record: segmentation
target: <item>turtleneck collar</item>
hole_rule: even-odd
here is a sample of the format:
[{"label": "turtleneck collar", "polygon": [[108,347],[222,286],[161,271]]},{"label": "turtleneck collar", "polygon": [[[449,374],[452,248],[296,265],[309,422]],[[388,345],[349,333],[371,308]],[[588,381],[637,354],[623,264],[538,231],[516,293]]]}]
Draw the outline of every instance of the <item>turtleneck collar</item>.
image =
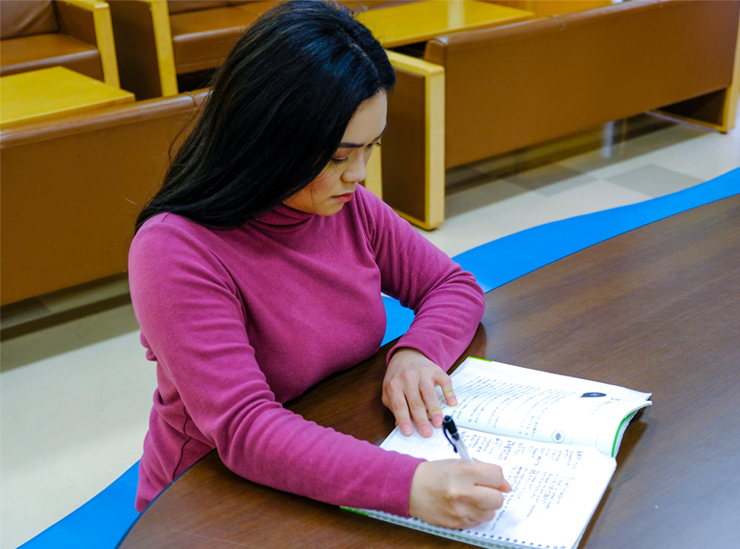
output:
[{"label": "turtleneck collar", "polygon": [[308,213],[297,210],[283,204],[279,205],[261,214],[251,221],[261,226],[267,226],[285,229],[297,229],[307,224],[310,219],[316,217],[316,214]]}]

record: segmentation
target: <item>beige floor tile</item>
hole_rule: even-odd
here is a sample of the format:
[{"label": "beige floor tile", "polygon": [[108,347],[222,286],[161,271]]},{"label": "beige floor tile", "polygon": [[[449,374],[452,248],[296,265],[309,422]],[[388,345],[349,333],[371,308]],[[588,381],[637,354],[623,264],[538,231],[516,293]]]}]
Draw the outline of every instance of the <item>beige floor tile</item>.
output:
[{"label": "beige floor tile", "polygon": [[548,202],[536,202],[518,207],[506,212],[501,212],[499,220],[506,228],[509,235],[518,232],[538,226],[557,221],[578,215],[581,215],[581,209],[575,205],[552,197]]},{"label": "beige floor tile", "polygon": [[706,134],[702,139],[689,143],[681,143],[657,152],[653,156],[653,164],[707,181],[720,176],[740,166],[740,129],[737,129],[726,135],[715,133]]},{"label": "beige floor tile", "polygon": [[481,176],[481,172],[466,166],[455,168],[453,168],[447,171],[445,175],[445,184],[449,187],[453,187],[461,183],[465,183],[478,178]]},{"label": "beige floor tile", "polygon": [[549,197],[571,190],[580,188],[586,186],[592,182],[597,181],[597,178],[566,167],[559,164],[551,164],[549,165],[506,177],[506,181],[530,191]]},{"label": "beige floor tile", "polygon": [[136,331],[106,340],[90,346],[93,351],[104,357],[109,365],[116,370],[138,389],[141,394],[147,398],[147,402],[151,404],[152,395],[157,384],[156,377],[156,364],[147,360],[145,355],[146,349],[140,344],[140,333]]},{"label": "beige floor tile", "polygon": [[125,274],[120,274],[95,281],[72,288],[46,294],[38,298],[41,303],[53,312],[62,312],[89,304],[128,294],[128,280]]},{"label": "beige floor tile", "polygon": [[67,325],[59,325],[43,329],[17,337],[3,341],[0,347],[0,360],[3,373],[11,370],[49,358],[59,356],[77,349],[85,348],[86,342]]},{"label": "beige floor tile", "polygon": [[493,180],[470,188],[464,191],[449,193],[445,198],[445,208],[446,222],[439,231],[443,231],[448,222],[458,216],[482,210],[486,211],[500,207],[507,208],[511,201],[526,194],[526,190],[505,180]]},{"label": "beige floor tile", "polygon": [[673,170],[652,164],[648,164],[630,171],[607,178],[610,183],[648,196],[652,198],[674,193],[697,185],[703,182],[702,180]]},{"label": "beige floor tile", "polygon": [[147,430],[149,413],[151,405],[149,400],[142,397],[136,398],[122,398],[89,408],[91,415],[88,421],[79,420],[75,422],[50,422],[46,425],[31,430],[31,434],[37,439],[43,452],[51,457],[56,465],[75,486],[87,485],[91,479],[100,479],[98,491],[103,489],[141,457],[144,436]]},{"label": "beige floor tile", "polygon": [[583,173],[599,179],[603,179],[645,166],[655,162],[656,157],[649,153],[619,162],[593,162],[593,156],[589,153],[561,161],[557,163],[563,166]]},{"label": "beige floor tile", "polygon": [[[418,231],[451,257],[495,239],[510,234],[511,230],[506,223],[511,211],[531,208],[534,204],[547,202],[548,199],[536,193],[530,192],[506,181],[496,180],[464,191],[451,194],[446,199],[446,208],[448,212],[448,218],[440,228],[432,232]],[[536,219],[533,223],[540,223]]]},{"label": "beige floor tile", "polygon": [[107,341],[113,338],[129,333],[138,332],[140,328],[133,312],[133,307],[129,304],[125,304],[99,313],[94,315],[88,316],[68,322],[67,326],[77,334],[88,346],[99,342]]},{"label": "beige floor tile", "polygon": [[3,306],[1,324],[3,329],[21,324],[50,315],[53,312],[38,299],[26,299],[26,300]]},{"label": "beige floor tile", "polygon": [[140,395],[139,390],[114,368],[108,365],[99,354],[88,348],[83,348],[3,373],[1,386],[3,406],[13,415],[24,428],[31,430],[43,427],[53,422],[62,422],[66,425],[73,425],[80,422],[85,423],[91,418],[101,421],[93,415],[96,408],[133,393]]},{"label": "beige floor tile", "polygon": [[559,160],[557,164],[603,179],[616,174],[648,164],[662,151],[667,150],[684,143],[690,148],[699,140],[705,139],[709,135],[706,131],[683,125],[659,125],[655,131],[650,131],[630,137],[628,132],[628,137],[617,141],[611,145],[576,155],[566,159]]},{"label": "beige floor tile", "polygon": [[[136,458],[122,465],[118,463],[108,468],[104,473],[94,476],[90,476],[83,481],[75,484],[75,486],[84,497],[86,501],[88,501],[99,494],[109,486],[139,460],[140,454]],[[132,498],[130,502],[130,506],[133,511],[134,508],[134,499]]]},{"label": "beige floor tile", "polygon": [[595,180],[585,185],[564,191],[553,198],[553,200],[562,203],[571,217],[575,215],[582,215],[645,201],[653,197],[644,193],[617,185],[607,181]]},{"label": "beige floor tile", "polygon": [[[431,232],[419,230],[421,234],[450,257],[452,257],[481,245],[491,240],[508,235],[508,229],[503,225],[497,222],[496,217],[485,212],[481,212],[477,214],[462,215],[445,222],[444,231],[439,230]],[[474,224],[475,229],[471,228]]]},{"label": "beige floor tile", "polygon": [[2,412],[0,461],[3,465],[0,474],[0,481],[2,485],[0,513],[4,513],[46,498],[52,498],[58,493],[73,487],[74,483],[57,465],[28,430],[24,429],[8,410],[3,406]]},{"label": "beige floor tile", "polygon": [[43,498],[27,505],[10,510],[0,515],[0,547],[11,549],[15,548],[26,542],[51,526],[85,503],[86,499],[75,486],[55,493],[53,497]]}]

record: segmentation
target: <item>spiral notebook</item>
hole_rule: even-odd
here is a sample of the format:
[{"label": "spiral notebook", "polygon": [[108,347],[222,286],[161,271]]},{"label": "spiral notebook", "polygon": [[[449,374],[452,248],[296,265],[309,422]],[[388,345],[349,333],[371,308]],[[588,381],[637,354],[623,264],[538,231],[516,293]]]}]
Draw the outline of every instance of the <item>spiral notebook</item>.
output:
[{"label": "spiral notebook", "polygon": [[[440,392],[440,401],[446,414],[452,415],[471,456],[475,459],[500,465],[514,491],[504,496],[504,504],[492,521],[467,530],[454,530],[432,526],[418,519],[408,519],[377,511],[350,509],[361,514],[481,547],[504,548],[571,549],[577,546],[616,469],[615,457],[628,421],[641,409],[650,405],[648,394],[612,385],[472,358],[468,358],[452,375],[458,406],[447,407]],[[397,427],[380,446],[386,449],[432,460],[456,458],[454,451],[439,429],[428,439],[416,433],[405,438]]]}]

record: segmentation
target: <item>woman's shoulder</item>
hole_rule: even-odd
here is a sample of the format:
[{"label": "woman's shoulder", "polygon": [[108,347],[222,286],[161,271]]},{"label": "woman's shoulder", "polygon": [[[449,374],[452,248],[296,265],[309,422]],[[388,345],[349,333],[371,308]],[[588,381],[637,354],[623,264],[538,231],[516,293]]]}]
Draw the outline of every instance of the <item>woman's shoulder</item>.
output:
[{"label": "woman's shoulder", "polygon": [[380,198],[371,191],[367,189],[361,184],[357,184],[356,189],[356,195],[359,203],[365,205],[369,207],[377,207],[385,204]]},{"label": "woman's shoulder", "polygon": [[383,235],[392,234],[396,239],[410,235],[417,235],[416,231],[412,229],[408,221],[399,216],[389,205],[371,191],[358,184],[356,192],[357,199],[355,209],[356,215],[361,218],[365,226],[365,230],[370,236],[379,237]]},{"label": "woman's shoulder", "polygon": [[220,246],[219,243],[222,237],[216,235],[216,229],[208,228],[180,215],[169,213],[160,213],[148,219],[139,229],[134,236],[129,253],[130,258],[137,256],[145,256],[151,259],[153,256],[170,257],[186,255],[205,256],[213,255]]},{"label": "woman's shoulder", "polygon": [[397,217],[397,214],[380,198],[362,185],[358,184],[356,189],[354,209],[357,215],[361,217],[369,227],[371,227],[384,222],[384,218],[391,217]]},{"label": "woman's shoulder", "polygon": [[176,232],[181,231],[191,233],[197,233],[199,228],[205,229],[206,228],[183,216],[168,212],[164,212],[152,216],[143,223],[136,235],[149,232],[162,233]]},{"label": "woman's shoulder", "polygon": [[184,217],[170,213],[162,213],[149,218],[137,232],[130,247],[128,262],[130,278],[134,286],[149,285],[176,279],[196,280],[194,279],[227,280],[228,276],[224,267],[224,258],[229,256],[222,239],[217,233],[217,229],[210,229]]},{"label": "woman's shoulder", "polygon": [[205,241],[212,237],[215,230],[199,224],[185,217],[169,212],[165,212],[153,216],[146,220],[138,230],[134,238],[134,243],[145,241],[150,241],[159,242],[163,244],[181,241]]}]

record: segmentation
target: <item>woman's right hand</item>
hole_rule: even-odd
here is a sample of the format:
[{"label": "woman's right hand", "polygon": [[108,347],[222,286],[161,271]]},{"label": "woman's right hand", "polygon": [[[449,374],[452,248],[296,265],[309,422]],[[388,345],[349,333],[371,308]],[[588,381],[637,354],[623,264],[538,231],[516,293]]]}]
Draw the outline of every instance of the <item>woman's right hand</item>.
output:
[{"label": "woman's right hand", "polygon": [[467,529],[494,518],[495,513],[503,504],[503,493],[511,492],[511,487],[505,479],[499,466],[478,461],[470,462],[456,459],[423,462],[417,466],[412,482],[409,503],[409,514],[433,525],[456,529]]}]

